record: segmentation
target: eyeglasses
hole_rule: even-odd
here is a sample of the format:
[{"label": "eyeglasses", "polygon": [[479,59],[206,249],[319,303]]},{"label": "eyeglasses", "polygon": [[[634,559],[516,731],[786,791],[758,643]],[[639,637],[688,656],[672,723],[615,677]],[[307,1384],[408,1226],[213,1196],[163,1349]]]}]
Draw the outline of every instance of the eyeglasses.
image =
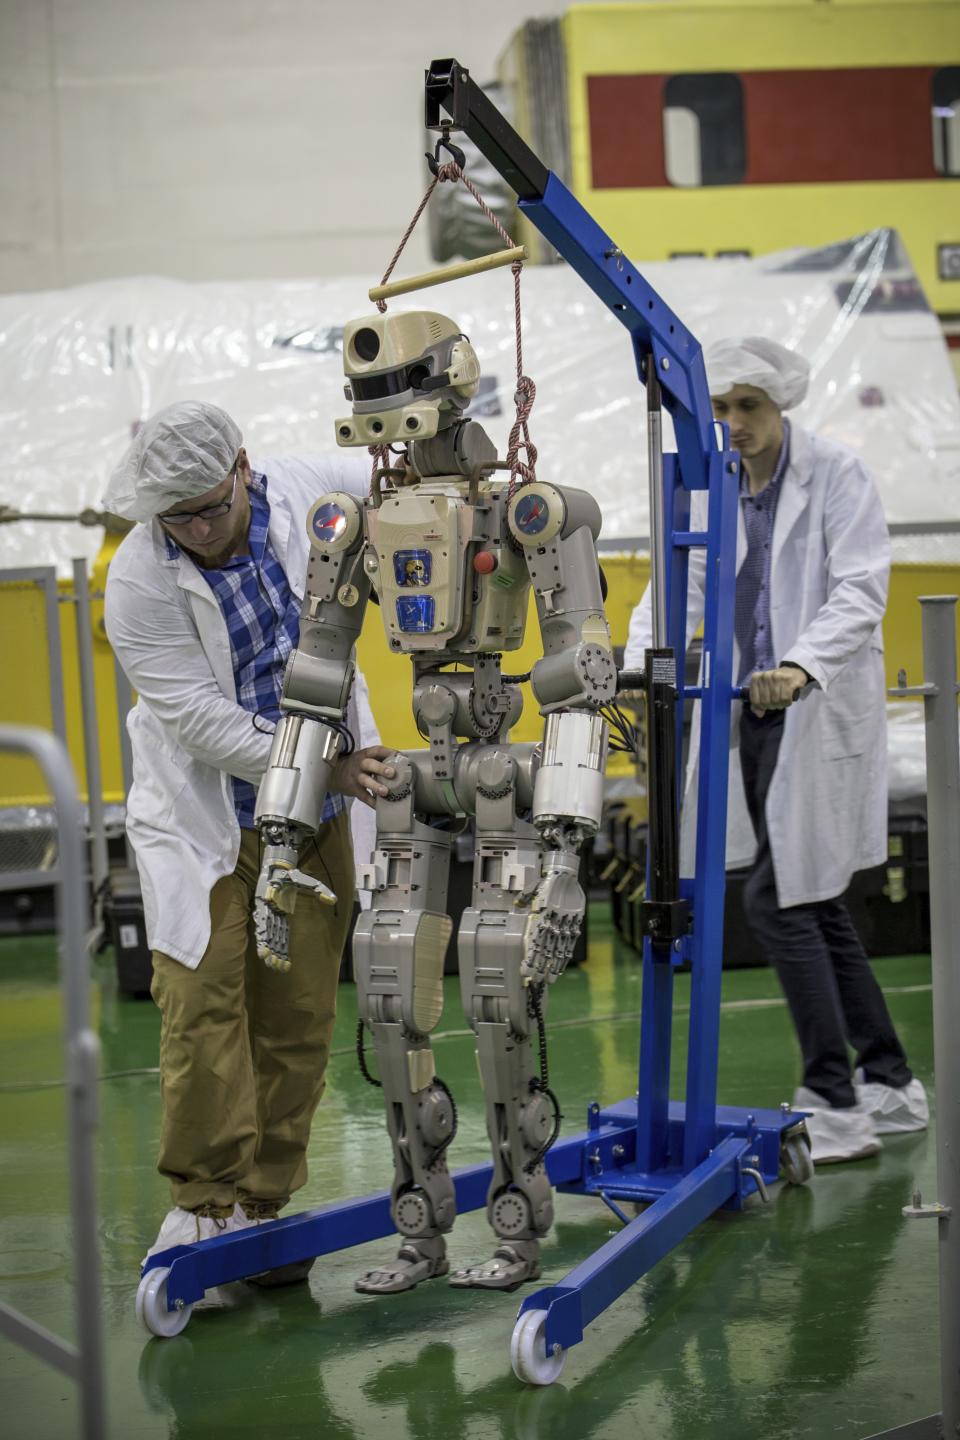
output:
[{"label": "eyeglasses", "polygon": [[235,500],[237,483],[239,477],[239,473],[235,464],[233,468],[234,482],[229,499],[217,503],[194,512],[176,512],[158,517],[164,525],[175,527],[184,527],[197,518],[206,521],[219,519],[229,512]]}]

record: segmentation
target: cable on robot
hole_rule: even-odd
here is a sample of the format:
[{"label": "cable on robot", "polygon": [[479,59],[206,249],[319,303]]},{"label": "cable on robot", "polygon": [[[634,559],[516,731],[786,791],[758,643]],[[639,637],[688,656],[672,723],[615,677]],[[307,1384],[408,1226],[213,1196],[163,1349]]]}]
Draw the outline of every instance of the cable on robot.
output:
[{"label": "cable on robot", "polygon": [[477,793],[487,800],[494,801],[505,798],[510,795],[514,787],[513,782],[509,781],[500,786],[489,787],[477,782]]},{"label": "cable on robot", "polygon": [[357,1026],[356,1049],[359,1068],[363,1077],[368,1083],[376,1088],[382,1088],[382,1082],[371,1073],[367,1064],[364,1039],[364,1021],[360,1019]]},{"label": "cable on robot", "polygon": [[458,1109],[453,1095],[446,1083],[439,1077],[435,1075],[433,1082],[446,1096],[451,1106],[452,1120],[450,1133],[441,1143],[434,1153],[433,1164],[443,1157],[453,1140],[458,1130]]},{"label": "cable on robot", "polygon": [[612,752],[639,755],[640,740],[638,729],[614,700],[599,708],[599,714],[608,723],[613,733],[609,747]]},{"label": "cable on robot", "polygon": [[525,1164],[524,1173],[532,1173],[541,1163],[559,1135],[563,1117],[556,1094],[549,1085],[547,1046],[542,1004],[544,985],[543,981],[539,986],[530,986],[528,990],[528,1013],[536,1022],[538,1035],[539,1076],[530,1080],[530,1091],[543,1093],[550,1101],[554,1112],[553,1128],[549,1137],[534,1157]]},{"label": "cable on robot", "polygon": [[[356,748],[356,742],[353,733],[345,723],[333,718],[323,720],[325,725],[339,735],[343,743],[337,758],[342,758],[353,753]],[[272,719],[261,711],[253,713],[252,719],[254,727],[260,734],[274,735],[276,728],[276,721]]]}]

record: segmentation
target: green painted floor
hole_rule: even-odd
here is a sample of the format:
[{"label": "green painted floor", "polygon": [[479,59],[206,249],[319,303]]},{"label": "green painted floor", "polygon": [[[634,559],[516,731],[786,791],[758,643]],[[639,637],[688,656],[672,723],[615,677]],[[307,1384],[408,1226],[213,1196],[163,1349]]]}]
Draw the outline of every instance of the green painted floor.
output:
[{"label": "green painted floor", "polygon": [[[182,1337],[148,1340],[132,1313],[140,1259],[166,1208],[165,1188],[153,1168],[159,1116],[156,1071],[158,1017],[151,1004],[119,1000],[108,955],[98,961],[92,990],[103,1059],[99,1176],[109,1404],[113,1440],[281,1437],[285,1440],[434,1440],[580,1439],[587,1436],[667,1440],[855,1440],[937,1409],[935,1226],[901,1219],[915,1184],[934,1196],[933,1134],[894,1138],[877,1159],[823,1170],[809,1189],[775,1188],[769,1205],[714,1217],[604,1314],[570,1353],[559,1385],[526,1390],[512,1376],[507,1355],[518,1297],[453,1291],[440,1280],[390,1301],[355,1294],[352,1276],[393,1251],[382,1242],[318,1262],[308,1286],[267,1294],[240,1285],[232,1312],[195,1313]],[[73,1334],[60,1017],[50,940],[0,941],[0,1298],[60,1333]],[[552,1081],[564,1104],[566,1134],[582,1127],[587,1102],[620,1100],[635,1092],[639,968],[611,934],[603,907],[593,907],[589,962],[553,987],[550,1018]],[[344,985],[327,1095],[314,1123],[308,1183],[296,1208],[387,1186],[390,1167],[378,1096],[359,1076],[354,1053],[355,992]],[[773,975],[753,969],[725,975],[719,1098],[724,1103],[766,1106],[789,1097],[797,1077],[798,1055]],[[77,1433],[71,1382],[0,1340],[0,1434],[7,1440],[57,1440]],[[453,980],[448,980],[447,1008],[435,1045],[438,1069],[457,1094],[461,1118],[453,1164],[485,1159],[485,1137],[475,1064]],[[883,959],[875,967],[915,1070],[929,1087],[932,1077],[930,967],[927,956]],[[554,1283],[612,1234],[617,1224],[599,1202],[559,1196],[556,1225],[544,1247],[544,1283]],[[449,1248],[454,1267],[488,1256],[493,1246],[481,1213],[458,1220]],[[674,1093],[680,1095],[689,977],[679,976]]]}]

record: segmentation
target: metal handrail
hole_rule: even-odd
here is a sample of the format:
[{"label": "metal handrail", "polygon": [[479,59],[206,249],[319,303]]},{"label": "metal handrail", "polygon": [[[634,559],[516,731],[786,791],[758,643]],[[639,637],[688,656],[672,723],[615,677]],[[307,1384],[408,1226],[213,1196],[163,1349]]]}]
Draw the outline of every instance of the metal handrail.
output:
[{"label": "metal handrail", "polygon": [[100,1056],[99,1039],[89,1024],[88,963],[85,939],[89,924],[84,868],[84,824],[76,782],[67,749],[54,734],[31,727],[0,726],[0,752],[30,756],[40,767],[53,795],[59,827],[59,859],[56,873],[60,972],[65,1004],[65,1048],[68,1091],[68,1150],[72,1226],[76,1271],[75,1297],[78,1342],[75,1346],[0,1301],[0,1332],[76,1381],[80,1390],[82,1440],[106,1440],[105,1390],[99,1247],[97,1233],[94,1135],[97,1127],[97,1084]]}]

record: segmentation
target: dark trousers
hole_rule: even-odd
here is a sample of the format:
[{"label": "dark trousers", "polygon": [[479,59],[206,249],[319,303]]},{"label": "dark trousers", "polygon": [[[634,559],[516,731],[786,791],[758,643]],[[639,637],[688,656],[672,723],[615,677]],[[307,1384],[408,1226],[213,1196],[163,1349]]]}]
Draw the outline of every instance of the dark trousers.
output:
[{"label": "dark trousers", "polygon": [[757,854],[743,892],[746,917],[767,958],[777,972],[792,1016],[804,1060],[804,1084],[839,1109],[855,1104],[848,1044],[869,1080],[900,1088],[911,1082],[912,1075],[880,989],[842,897],[784,908],[779,907],[764,809],[784,730],[785,711],[768,711],[759,718],[745,704],[740,725],[740,758],[747,803],[758,844]]}]

